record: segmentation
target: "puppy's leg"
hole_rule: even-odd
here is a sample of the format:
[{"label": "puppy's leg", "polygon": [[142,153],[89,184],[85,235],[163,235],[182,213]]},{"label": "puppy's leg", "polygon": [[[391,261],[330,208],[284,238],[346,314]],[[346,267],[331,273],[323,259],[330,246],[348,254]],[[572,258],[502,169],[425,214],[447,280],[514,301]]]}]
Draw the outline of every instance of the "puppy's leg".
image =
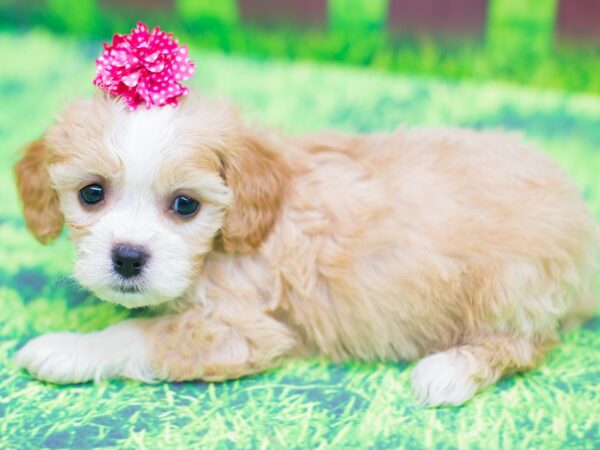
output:
[{"label": "puppy's leg", "polygon": [[293,348],[294,340],[290,332],[279,322],[261,313],[246,312],[240,317],[231,316],[210,317],[198,310],[191,310],[179,315],[166,316],[144,320],[129,320],[95,333],[50,333],[31,340],[16,354],[16,363],[40,379],[56,383],[76,383],[115,377],[131,378],[149,382],[162,379],[175,380],[204,379],[209,380],[219,380],[237,377],[265,369],[275,364],[275,360]]},{"label": "puppy's leg", "polygon": [[15,359],[17,365],[28,370],[35,378],[59,384],[76,383],[114,377],[126,377],[150,382],[157,378],[157,373],[150,365],[149,349],[144,334],[145,320],[128,320],[98,332],[88,333],[49,333],[33,339],[17,352]]},{"label": "puppy's leg", "polygon": [[473,340],[468,344],[457,346],[444,351],[427,356],[418,362],[412,373],[412,383],[413,391],[418,401],[423,405],[431,406],[450,405],[454,406],[462,404],[469,399],[476,393],[492,384],[504,375],[524,370],[535,368],[542,360],[545,346],[524,338],[504,336],[491,336]]},{"label": "puppy's leg", "polygon": [[236,313],[232,311],[206,314],[202,311],[192,309],[182,314],[165,318],[152,324],[146,330],[147,335],[152,342],[152,364],[165,379],[178,381],[196,379],[215,381],[234,378],[264,370],[274,366],[279,358],[294,351],[297,344],[293,335],[286,326],[262,312],[245,309]]}]

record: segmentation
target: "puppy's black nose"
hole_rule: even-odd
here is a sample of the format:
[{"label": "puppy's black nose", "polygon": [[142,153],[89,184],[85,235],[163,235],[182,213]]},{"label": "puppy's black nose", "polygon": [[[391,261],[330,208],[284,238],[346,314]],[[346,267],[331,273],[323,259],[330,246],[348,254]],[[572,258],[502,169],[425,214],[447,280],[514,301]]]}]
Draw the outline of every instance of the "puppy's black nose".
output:
[{"label": "puppy's black nose", "polygon": [[123,244],[118,244],[113,248],[112,257],[114,270],[125,278],[129,278],[139,274],[148,258],[147,254],[142,247],[133,245]]}]

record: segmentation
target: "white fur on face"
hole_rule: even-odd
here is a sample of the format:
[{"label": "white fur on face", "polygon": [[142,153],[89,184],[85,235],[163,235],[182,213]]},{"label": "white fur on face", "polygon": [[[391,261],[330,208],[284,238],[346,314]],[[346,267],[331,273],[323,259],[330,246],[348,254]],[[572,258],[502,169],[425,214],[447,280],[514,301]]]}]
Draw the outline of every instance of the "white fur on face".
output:
[{"label": "white fur on face", "polygon": [[[51,168],[51,177],[60,196],[62,209],[77,244],[77,257],[74,274],[79,281],[102,299],[129,307],[138,307],[158,304],[181,296],[189,286],[205,254],[211,250],[213,239],[221,226],[223,214],[230,201],[230,193],[217,171],[196,165],[199,150],[185,131],[192,129],[189,123],[193,117],[172,107],[157,108],[132,112],[115,103],[108,123],[95,147],[95,155],[86,149]],[[125,280],[113,270],[112,249],[119,244],[140,245],[150,255],[139,276]],[[169,209],[174,197],[183,194],[191,196],[201,203],[200,212],[190,219],[179,218]],[[97,181],[105,187],[105,201],[97,208],[85,208],[79,201],[79,189]],[[127,293],[121,289],[133,289],[139,292]]]}]

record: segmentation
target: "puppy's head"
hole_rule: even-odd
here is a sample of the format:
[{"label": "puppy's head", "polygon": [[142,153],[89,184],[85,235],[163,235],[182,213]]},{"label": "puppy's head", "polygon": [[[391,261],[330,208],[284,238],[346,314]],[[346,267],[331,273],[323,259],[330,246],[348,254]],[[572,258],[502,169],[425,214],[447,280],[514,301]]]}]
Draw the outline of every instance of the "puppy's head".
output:
[{"label": "puppy's head", "polygon": [[78,280],[102,299],[131,307],[152,305],[181,297],[198,275],[207,254],[216,248],[226,252],[249,252],[259,247],[268,234],[278,214],[284,193],[287,170],[279,155],[272,149],[266,136],[252,131],[242,123],[230,107],[189,96],[179,106],[127,111],[121,102],[101,94],[92,100],[73,103],[43,138],[29,145],[22,160],[14,168],[28,228],[44,244],[58,236],[65,222],[77,247],[77,257],[74,273]]}]

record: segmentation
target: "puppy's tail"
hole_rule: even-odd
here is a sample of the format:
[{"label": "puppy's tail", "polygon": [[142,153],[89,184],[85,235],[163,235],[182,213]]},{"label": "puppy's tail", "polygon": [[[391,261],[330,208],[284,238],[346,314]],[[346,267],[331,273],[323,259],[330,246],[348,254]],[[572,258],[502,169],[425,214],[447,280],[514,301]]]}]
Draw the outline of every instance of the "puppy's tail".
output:
[{"label": "puppy's tail", "polygon": [[572,304],[570,309],[561,321],[561,330],[566,331],[572,330],[596,315],[600,312],[600,275],[597,264],[599,253],[593,251],[593,261],[586,273],[582,274],[581,290],[574,295]]},{"label": "puppy's tail", "polygon": [[569,313],[565,316],[561,322],[561,331],[570,331],[575,329],[598,313],[600,308],[598,300],[598,296],[592,294],[587,296],[581,296],[577,299]]}]

